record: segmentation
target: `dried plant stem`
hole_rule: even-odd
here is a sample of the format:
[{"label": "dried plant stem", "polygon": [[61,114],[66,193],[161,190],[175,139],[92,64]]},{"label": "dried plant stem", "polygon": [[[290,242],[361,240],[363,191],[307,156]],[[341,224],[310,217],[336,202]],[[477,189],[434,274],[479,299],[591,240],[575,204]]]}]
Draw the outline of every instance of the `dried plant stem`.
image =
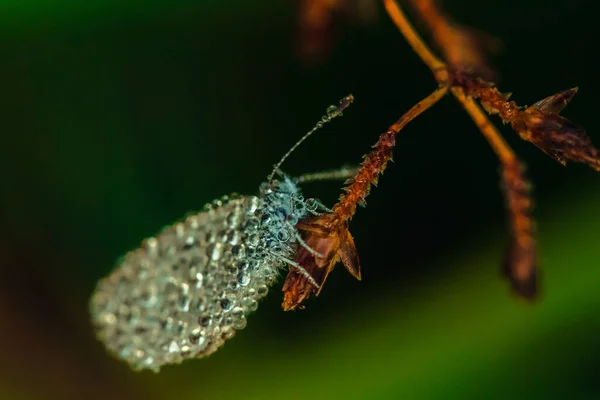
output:
[{"label": "dried plant stem", "polygon": [[447,86],[440,86],[434,91],[422,100],[416,104],[407,112],[403,115],[382,134],[374,146],[372,151],[365,156],[360,169],[356,176],[350,180],[350,185],[344,188],[345,193],[340,197],[340,201],[333,206],[333,213],[337,218],[339,225],[346,223],[355,213],[357,204],[364,204],[365,200],[369,193],[372,184],[377,184],[378,176],[384,172],[388,162],[392,160],[392,151],[395,144],[396,135],[411,121],[440,100],[448,91]]},{"label": "dried plant stem", "polygon": [[462,105],[473,121],[490,144],[492,148],[499,158],[502,164],[512,164],[517,159],[513,151],[503,138],[497,129],[489,120],[481,108],[472,98],[465,95],[462,89],[458,88],[452,88],[451,91],[455,97]]},{"label": "dried plant stem", "polygon": [[395,24],[409,44],[426,65],[435,73],[436,70],[445,69],[446,67],[445,63],[435,56],[418,34],[415,29],[406,17],[404,13],[394,0],[384,0],[384,5],[389,15]]}]

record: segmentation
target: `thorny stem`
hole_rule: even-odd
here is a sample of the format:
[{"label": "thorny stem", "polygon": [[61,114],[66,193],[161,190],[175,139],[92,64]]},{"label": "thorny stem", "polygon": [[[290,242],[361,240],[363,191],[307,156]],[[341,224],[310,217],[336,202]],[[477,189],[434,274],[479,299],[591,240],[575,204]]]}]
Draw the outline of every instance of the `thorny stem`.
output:
[{"label": "thorny stem", "polygon": [[364,156],[364,160],[361,165],[361,169],[351,181],[350,185],[343,189],[347,192],[341,196],[339,201],[333,208],[333,213],[338,217],[337,221],[340,225],[351,219],[356,210],[356,205],[364,203],[372,184],[377,184],[378,176],[383,173],[387,165],[387,162],[392,160],[392,151],[395,144],[396,135],[411,121],[436,103],[447,93],[448,89],[446,86],[440,86],[433,92],[416,104],[393,124],[388,129],[379,139],[373,147],[374,148],[371,152]]}]

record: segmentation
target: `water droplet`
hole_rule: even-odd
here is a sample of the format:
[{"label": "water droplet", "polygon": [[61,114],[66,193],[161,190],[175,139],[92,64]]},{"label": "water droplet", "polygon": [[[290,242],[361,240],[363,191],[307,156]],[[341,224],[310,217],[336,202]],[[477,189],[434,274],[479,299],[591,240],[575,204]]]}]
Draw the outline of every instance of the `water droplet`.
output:
[{"label": "water droplet", "polygon": [[252,196],[250,196],[245,199],[244,204],[244,205],[246,209],[247,215],[254,215],[256,211],[260,205],[261,201],[258,197]]},{"label": "water droplet", "polygon": [[231,212],[226,219],[228,227],[232,229],[236,229],[239,225],[241,221],[241,215],[237,213]]},{"label": "water droplet", "polygon": [[203,327],[208,327],[210,326],[212,322],[212,318],[209,316],[201,316],[198,321],[199,324]]},{"label": "water droplet", "polygon": [[104,313],[100,315],[100,319],[102,323],[108,325],[112,325],[116,323],[117,321],[115,314],[111,313]]},{"label": "water droplet", "polygon": [[197,328],[193,330],[192,331],[189,337],[189,339],[190,343],[195,344],[196,344],[199,342],[200,338],[202,335],[201,330],[198,328]]},{"label": "water droplet", "polygon": [[229,233],[227,238],[227,242],[233,246],[235,246],[239,245],[241,241],[241,237],[240,232],[239,230],[234,230]]},{"label": "water droplet", "polygon": [[236,319],[240,318],[244,316],[244,310],[240,307],[236,307],[231,311],[232,318]]},{"label": "water droplet", "polygon": [[235,319],[233,323],[233,328],[238,330],[243,329],[247,326],[247,321],[245,317],[245,316],[242,315],[242,317],[238,319]]},{"label": "water droplet", "polygon": [[259,298],[261,298],[265,296],[268,292],[268,287],[265,285],[261,285],[257,290],[257,294]]},{"label": "water droplet", "polygon": [[198,216],[196,215],[190,215],[186,220],[186,222],[192,230],[194,230],[198,229],[199,225]]},{"label": "water droplet", "polygon": [[199,289],[202,287],[204,278],[202,274],[195,269],[191,269],[190,272],[190,279],[192,284],[195,289]]},{"label": "water droplet", "polygon": [[195,238],[192,236],[188,236],[185,240],[183,248],[185,250],[189,250],[193,248],[197,243]]},{"label": "water droplet", "polygon": [[142,362],[143,365],[148,366],[148,367],[152,365],[154,361],[153,357],[152,357],[148,356],[150,357],[145,358]]},{"label": "water droplet", "polygon": [[232,338],[235,334],[235,330],[230,326],[224,326],[222,329],[221,334],[221,338],[225,340]]},{"label": "water droplet", "polygon": [[179,347],[177,343],[174,341],[173,341],[169,344],[168,351],[171,353],[175,353],[179,351]]},{"label": "water droplet", "polygon": [[122,358],[128,358],[128,356],[132,353],[132,349],[133,350],[131,346],[125,346],[125,347],[121,349],[120,353],[119,353]]},{"label": "water droplet", "polygon": [[242,286],[247,286],[250,282],[250,275],[245,273],[240,273],[238,276],[238,284]]},{"label": "water droplet", "polygon": [[190,301],[189,297],[181,297],[177,302],[177,306],[180,311],[184,312],[188,312],[190,307]]},{"label": "water droplet", "polygon": [[242,245],[235,245],[231,248],[231,252],[233,256],[239,258],[243,258],[244,256],[244,246]]},{"label": "water droplet", "polygon": [[276,234],[276,238],[281,242],[286,242],[289,240],[290,236],[287,230],[282,230],[280,229]]},{"label": "water droplet", "polygon": [[254,247],[258,245],[260,241],[260,236],[258,232],[253,232],[252,234],[251,232],[246,240],[247,245]]},{"label": "water droplet", "polygon": [[231,264],[226,267],[227,272],[231,275],[236,275],[239,273],[239,269],[236,264]]},{"label": "water droplet", "polygon": [[193,300],[190,304],[190,310],[197,312],[203,312],[206,308],[206,297],[205,299],[204,295]]},{"label": "water droplet", "polygon": [[337,106],[333,105],[331,105],[327,108],[326,112],[328,116],[329,117],[331,118],[333,116],[339,111]]},{"label": "water droplet", "polygon": [[158,255],[158,242],[156,238],[152,237],[152,238],[147,239],[145,243],[148,254],[153,257]]},{"label": "water droplet", "polygon": [[174,324],[174,319],[170,316],[161,322],[161,328],[166,331],[170,333],[173,328]]},{"label": "water droplet", "polygon": [[179,321],[177,327],[177,333],[178,335],[182,335],[186,329],[187,325],[187,323],[183,321]]},{"label": "water droplet", "polygon": [[191,353],[191,348],[187,345],[185,345],[181,347],[181,353],[180,353],[182,357],[186,357],[190,355]]},{"label": "water droplet", "polygon": [[247,298],[244,298],[242,305],[248,309],[248,311],[254,311],[256,310],[258,306],[258,302],[254,299],[249,297],[245,297]]},{"label": "water droplet", "polygon": [[211,260],[213,261],[217,261],[222,257],[223,249],[223,243],[217,242],[219,243],[215,243],[211,256]]},{"label": "water droplet", "polygon": [[220,324],[223,316],[221,312],[217,312],[212,315],[212,319],[215,324]]},{"label": "water droplet", "polygon": [[180,222],[176,224],[175,223],[174,229],[175,227],[175,235],[179,238],[180,238],[184,237],[185,233],[185,227],[184,223]]},{"label": "water droplet", "polygon": [[220,303],[222,310],[226,312],[232,309],[233,305],[233,301],[230,298],[226,297],[220,301]]},{"label": "water droplet", "polygon": [[257,230],[260,224],[260,222],[258,218],[256,217],[251,217],[250,219],[249,217],[245,224],[244,229],[248,231],[253,231]]}]

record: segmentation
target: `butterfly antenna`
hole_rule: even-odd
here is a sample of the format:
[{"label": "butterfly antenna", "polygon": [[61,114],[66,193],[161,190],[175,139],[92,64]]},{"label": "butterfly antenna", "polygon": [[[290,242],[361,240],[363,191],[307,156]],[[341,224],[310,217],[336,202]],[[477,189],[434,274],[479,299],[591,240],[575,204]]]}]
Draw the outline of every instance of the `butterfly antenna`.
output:
[{"label": "butterfly antenna", "polygon": [[267,178],[268,183],[271,183],[274,176],[280,169],[280,168],[283,163],[297,147],[315,132],[336,117],[342,116],[343,112],[354,100],[353,95],[348,95],[340,100],[337,106],[335,105],[330,105],[327,109],[326,113],[316,124],[313,128],[309,131],[297,142],[292,147],[280,160],[274,167],[272,171]]}]

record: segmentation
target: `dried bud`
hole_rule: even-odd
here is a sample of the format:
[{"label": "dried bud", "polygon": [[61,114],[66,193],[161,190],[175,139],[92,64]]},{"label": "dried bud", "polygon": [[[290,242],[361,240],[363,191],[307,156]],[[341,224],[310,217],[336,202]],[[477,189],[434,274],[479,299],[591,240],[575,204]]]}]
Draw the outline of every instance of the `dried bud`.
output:
[{"label": "dried bud", "polygon": [[511,123],[514,130],[525,140],[531,142],[552,158],[563,165],[568,161],[584,163],[600,172],[600,153],[594,146],[583,128],[558,114],[564,108],[577,92],[578,88],[572,88],[548,97],[536,103],[522,112]]}]

